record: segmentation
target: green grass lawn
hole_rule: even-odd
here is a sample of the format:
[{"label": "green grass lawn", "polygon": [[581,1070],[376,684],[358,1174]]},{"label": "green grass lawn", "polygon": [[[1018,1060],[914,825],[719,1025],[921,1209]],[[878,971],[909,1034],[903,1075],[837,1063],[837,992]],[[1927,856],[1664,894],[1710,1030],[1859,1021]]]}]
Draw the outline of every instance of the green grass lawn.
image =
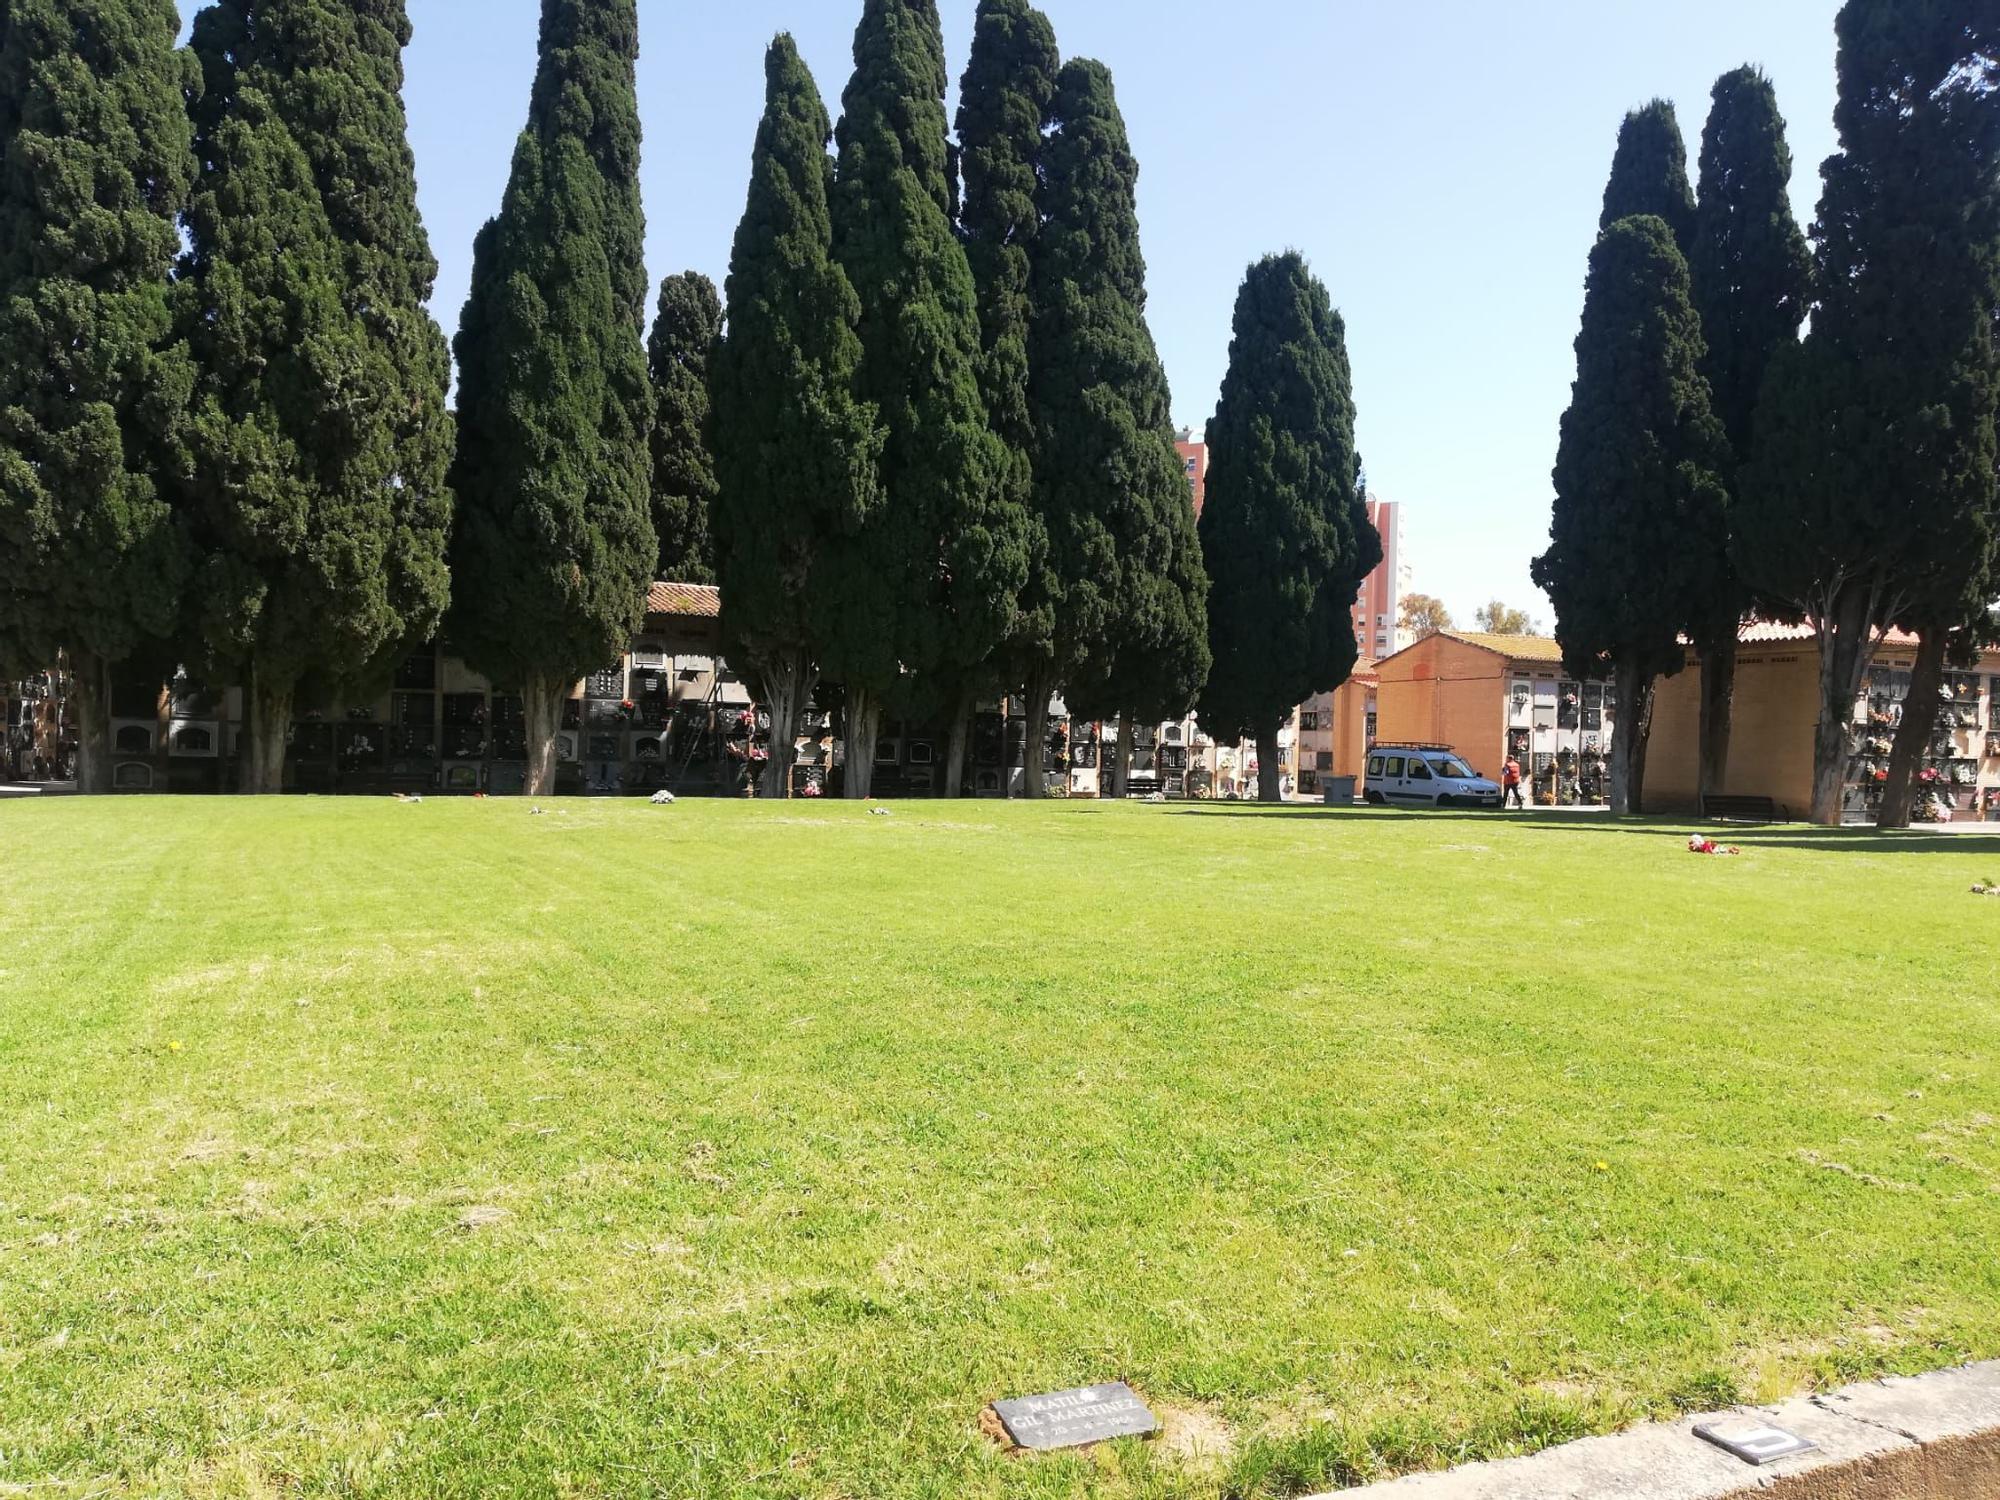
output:
[{"label": "green grass lawn", "polygon": [[[1687,855],[1683,828],[1576,820],[1123,806],[720,804],[365,802],[67,799],[0,807],[0,1496],[582,1496],[1259,1500],[1557,1440],[1676,1410],[2000,1352],[2000,906],[1966,890],[2000,871],[2000,839],[1747,833],[1736,861]],[[1127,1378],[1171,1421],[1168,1439],[1031,1462],[1001,1455],[977,1430],[990,1398]]]}]

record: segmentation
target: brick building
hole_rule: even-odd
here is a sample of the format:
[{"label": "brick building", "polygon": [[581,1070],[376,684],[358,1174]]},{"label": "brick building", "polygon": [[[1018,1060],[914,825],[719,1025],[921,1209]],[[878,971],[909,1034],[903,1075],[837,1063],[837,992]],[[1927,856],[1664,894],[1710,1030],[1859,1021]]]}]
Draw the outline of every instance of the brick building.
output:
[{"label": "brick building", "polygon": [[[1493,776],[1511,752],[1521,760],[1538,803],[1595,806],[1609,791],[1605,768],[1618,709],[1610,684],[1575,681],[1563,670],[1559,645],[1548,639],[1444,631],[1376,665],[1379,739],[1452,745],[1478,772]],[[1742,632],[1729,759],[1716,791],[1770,799],[1782,817],[1804,818],[1811,807],[1814,741],[1820,712],[1818,645],[1809,627],[1756,624]],[[1926,757],[1919,815],[2000,821],[2000,650],[1991,650],[1972,669],[1946,673],[1938,729]],[[1850,723],[1843,815],[1851,823],[1872,822],[1910,686],[1917,641],[1893,631],[1879,642]],[[1648,813],[1697,814],[1701,663],[1690,649],[1685,670],[1657,683],[1643,795]]]},{"label": "brick building", "polygon": [[1496,779],[1510,753],[1520,760],[1535,800],[1552,805],[1598,805],[1608,797],[1608,755],[1616,713],[1615,697],[1609,683],[1575,681],[1563,670],[1560,645],[1551,638],[1451,631],[1434,634],[1377,664],[1377,738],[1382,741],[1451,745],[1478,773]]}]

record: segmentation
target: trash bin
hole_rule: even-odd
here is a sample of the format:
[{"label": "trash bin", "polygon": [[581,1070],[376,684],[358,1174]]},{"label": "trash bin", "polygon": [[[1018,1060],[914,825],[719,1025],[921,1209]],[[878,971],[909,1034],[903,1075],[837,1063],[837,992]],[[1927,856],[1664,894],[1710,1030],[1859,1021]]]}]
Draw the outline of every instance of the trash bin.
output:
[{"label": "trash bin", "polygon": [[1325,777],[1322,781],[1324,806],[1351,806],[1356,800],[1357,778],[1352,776]]}]

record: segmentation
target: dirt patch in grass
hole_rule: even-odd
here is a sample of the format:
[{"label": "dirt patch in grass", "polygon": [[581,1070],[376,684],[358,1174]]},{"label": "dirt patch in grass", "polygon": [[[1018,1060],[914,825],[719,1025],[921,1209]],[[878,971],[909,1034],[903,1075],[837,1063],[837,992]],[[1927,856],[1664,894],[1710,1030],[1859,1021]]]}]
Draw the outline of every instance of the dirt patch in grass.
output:
[{"label": "dirt patch in grass", "polygon": [[1156,1441],[1161,1449],[1186,1465],[1196,1467],[1219,1467],[1235,1453],[1237,1444],[1235,1432],[1224,1418],[1207,1406],[1154,1400],[1148,1403],[1163,1425]]}]

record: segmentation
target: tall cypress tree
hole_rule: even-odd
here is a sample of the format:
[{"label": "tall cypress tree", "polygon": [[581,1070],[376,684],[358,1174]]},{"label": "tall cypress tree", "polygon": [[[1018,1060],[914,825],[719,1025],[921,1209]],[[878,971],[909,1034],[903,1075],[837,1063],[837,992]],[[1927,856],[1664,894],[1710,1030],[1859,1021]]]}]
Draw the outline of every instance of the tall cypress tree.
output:
[{"label": "tall cypress tree", "polygon": [[729,325],[711,363],[712,410],[709,428],[718,477],[714,524],[726,637],[754,668],[773,719],[765,795],[787,794],[799,723],[818,678],[816,599],[823,555],[834,539],[856,533],[879,502],[877,472],[881,443],[874,412],[854,395],[861,358],[859,302],[845,273],[832,257],[830,122],[816,86],[790,35],[780,35],[766,54],[767,103],[754,148],[748,200],[734,243],[728,286]]},{"label": "tall cypress tree", "polygon": [[[1624,218],[1651,215],[1668,224],[1682,257],[1691,254],[1696,233],[1696,204],[1687,169],[1686,146],[1673,103],[1658,98],[1625,116],[1621,126],[1600,214],[1600,232]],[[1621,704],[1624,718],[1637,732],[1625,770],[1627,796],[1634,807],[1641,803],[1646,746],[1651,732],[1652,698],[1649,685],[1641,701]],[[1726,570],[1726,557],[1718,556],[1715,570]]]},{"label": "tall cypress tree", "polygon": [[1360,656],[1351,616],[1361,583],[1384,556],[1380,538],[1366,517],[1354,436],[1355,411],[1343,320],[1300,255],[1269,256],[1250,268],[1237,300],[1230,360],[1215,418],[1209,428],[1210,466],[1199,534],[1213,588],[1208,610],[1215,668],[1199,701],[1202,726],[1220,741],[1254,737],[1259,751],[1261,800],[1282,800],[1278,729],[1298,702],[1346,682]]},{"label": "tall cypress tree", "polygon": [[331,0],[221,0],[197,17],[191,47],[204,72],[194,131],[203,169],[188,211],[189,329],[202,374],[194,424],[193,518],[203,563],[194,588],[207,653],[247,679],[251,741],[240,779],[246,792],[278,791],[294,694],[305,677],[335,685],[370,678],[404,641],[429,637],[445,604],[451,426],[444,406],[449,370],[442,337],[424,309],[437,270],[418,214],[400,85],[409,26],[401,0],[358,6]]},{"label": "tall cypress tree", "polygon": [[1534,579],[1554,600],[1566,668],[1577,677],[1599,676],[1608,664],[1616,678],[1619,709],[1612,748],[1611,805],[1620,814],[1640,811],[1635,787],[1653,681],[1680,669],[1686,602],[1725,543],[1727,445],[1699,369],[1704,346],[1686,264],[1664,219],[1646,215],[1618,221],[1602,235],[1591,256],[1572,403],[1563,420],[1554,480],[1556,492],[1550,550],[1533,563]]},{"label": "tall cypress tree", "polygon": [[1029,559],[1027,511],[1010,485],[1008,455],[989,425],[978,386],[982,355],[977,302],[966,251],[955,234],[944,99],[947,78],[936,0],[867,0],[854,42],[855,71],[844,96],[833,216],[835,252],[860,299],[863,360],[859,393],[878,408],[887,436],[881,462],[882,497],[853,536],[842,538],[825,559],[821,643],[826,670],[848,687],[846,790],[850,797],[868,796],[883,704],[912,683],[931,683],[938,696],[956,697],[1012,632]]},{"label": "tall cypress tree", "polygon": [[1061,70],[1043,168],[1043,229],[1036,250],[1031,369],[1036,432],[1036,501],[1050,540],[1047,574],[1055,614],[1052,647],[1029,682],[1029,745],[1039,752],[1048,687],[1061,683],[1074,711],[1108,716],[1133,709],[1155,719],[1187,709],[1209,674],[1207,586],[1184,469],[1174,449],[1168,382],[1145,318],[1146,292],[1136,204],[1137,169],[1109,72],[1097,62],[1076,59]]},{"label": "tall cypress tree", "polygon": [[80,790],[100,793],[110,788],[108,679],[112,668],[172,634],[188,564],[185,539],[173,507],[175,457],[194,371],[169,305],[169,277],[179,250],[177,227],[196,169],[183,94],[195,83],[188,58],[174,49],[178,22],[171,0],[13,0],[0,11],[0,442],[0,674],[46,668],[67,651],[77,687]]},{"label": "tall cypress tree", "polygon": [[406,0],[364,0],[351,6],[355,56],[345,68],[310,67],[299,76],[310,110],[302,136],[347,257],[349,288],[369,337],[382,348],[399,381],[378,419],[392,454],[390,535],[386,564],[387,595],[397,622],[374,665],[378,678],[384,659],[433,637],[451,597],[448,551],[456,503],[448,482],[457,429],[448,404],[452,362],[445,334],[427,310],[439,270],[417,204],[416,170],[404,102],[404,53],[413,37]]},{"label": "tall cypress tree", "polygon": [[[1914,132],[1924,163],[1924,237],[1907,272],[1943,292],[1930,305],[1948,330],[1931,347],[1932,356],[1943,352],[1953,371],[1946,423],[1925,422],[1936,442],[1934,484],[1906,497],[1913,503],[1905,568],[1913,598],[1891,622],[1920,636],[1910,691],[1894,743],[1877,824],[1882,828],[1905,828],[1911,822],[1919,769],[1936,733],[1948,657],[1971,657],[1993,634],[1992,602],[2000,592],[2000,483],[1979,484],[1979,468],[2000,463],[2000,340],[1978,337],[1977,326],[2000,319],[2000,86],[2000,13],[1987,6],[1939,6],[1936,20],[1963,26],[1958,45],[1970,44],[1965,72],[1984,71],[1976,83],[1961,75],[1947,91],[1940,117]],[[1899,16],[1896,31],[1876,40],[1899,52],[1911,46],[1939,48],[1940,42],[1907,30]]]},{"label": "tall cypress tree", "polygon": [[722,329],[722,301],[712,281],[696,272],[667,277],[661,287],[647,357],[657,406],[652,431],[652,512],[659,545],[656,573],[661,578],[694,583],[715,582],[715,558],[710,515],[717,481],[706,432],[709,410],[708,374],[711,356]]},{"label": "tall cypress tree", "polygon": [[497,681],[521,688],[527,724],[529,764],[524,791],[535,796],[553,789],[560,704],[580,677],[620,657],[640,623],[659,548],[650,513],[652,395],[643,342],[646,291],[639,179],[640,131],[635,79],[638,48],[636,0],[543,0],[536,79],[502,207],[475,240],[472,284],[458,336],[460,442],[453,472],[461,506],[452,551],[455,586],[451,636],[468,661]]},{"label": "tall cypress tree", "polygon": [[[1038,194],[1041,159],[1061,63],[1054,32],[1047,18],[1025,0],[980,0],[957,121],[963,190],[960,227],[977,291],[982,349],[980,389],[992,429],[1004,447],[1004,481],[1012,501],[1027,505],[1027,577],[1013,634],[1005,648],[1004,672],[1012,685],[1024,684],[1032,719],[1044,722],[1051,684],[1058,584],[1051,574],[1047,525],[1035,502],[1033,463],[1035,436],[1030,391],[1030,332],[1034,303],[1034,260],[1041,227]],[[962,696],[954,707],[952,744],[946,761],[945,795],[958,796],[964,767],[970,703]],[[1030,767],[1046,740],[1045,727],[1030,726]],[[1039,796],[1046,783],[1030,772],[1029,795]]]},{"label": "tall cypress tree", "polygon": [[[1156,528],[1148,556],[1153,560],[1144,575],[1134,580],[1138,598],[1125,606],[1134,623],[1126,646],[1119,651],[1100,696],[1102,707],[1096,716],[1108,716],[1114,704],[1125,726],[1182,718],[1195,708],[1215,663],[1209,633],[1209,604],[1212,588],[1186,474],[1169,441],[1176,487],[1166,486],[1163,469],[1145,485],[1155,503]],[[1364,548],[1375,534],[1358,499],[1349,509],[1348,524]],[[1122,796],[1129,764],[1129,736],[1120,737],[1117,788]],[[1163,383],[1159,394],[1163,408],[1167,397]]]},{"label": "tall cypress tree", "polygon": [[1696,203],[1687,168],[1686,145],[1673,103],[1657,98],[1627,115],[1622,123],[1600,218],[1600,231],[1624,218],[1652,214],[1666,221],[1684,255],[1691,251],[1696,237]]},{"label": "tall cypress tree", "polygon": [[[1783,350],[1772,371],[1738,510],[1737,561],[1752,585],[1814,622],[1820,640],[1822,705],[1815,754],[1814,819],[1840,822],[1853,707],[1878,633],[1895,621],[1921,629],[1928,672],[1941,671],[1946,634],[1988,597],[1994,531],[1995,283],[2000,217],[1994,182],[2000,139],[2000,14],[1975,0],[1849,0],[1838,16],[1838,153],[1825,164],[1817,232],[1817,300],[1805,344]],[[1936,708],[1936,691],[1908,702],[1896,759],[1906,779]]]},{"label": "tall cypress tree", "polygon": [[[1758,400],[1771,362],[1780,349],[1795,343],[1810,298],[1812,269],[1809,247],[1794,217],[1789,194],[1793,162],[1774,88],[1760,70],[1747,66],[1723,75],[1715,85],[1700,158],[1700,192],[1691,267],[1693,293],[1708,350],[1701,366],[1710,388],[1713,409],[1730,441],[1731,463],[1727,474],[1733,497],[1743,459],[1752,449]],[[1703,795],[1719,789],[1729,755],[1738,634],[1752,602],[1726,552],[1713,559],[1696,591],[1685,627],[1701,655],[1702,681],[1699,790]]]}]

